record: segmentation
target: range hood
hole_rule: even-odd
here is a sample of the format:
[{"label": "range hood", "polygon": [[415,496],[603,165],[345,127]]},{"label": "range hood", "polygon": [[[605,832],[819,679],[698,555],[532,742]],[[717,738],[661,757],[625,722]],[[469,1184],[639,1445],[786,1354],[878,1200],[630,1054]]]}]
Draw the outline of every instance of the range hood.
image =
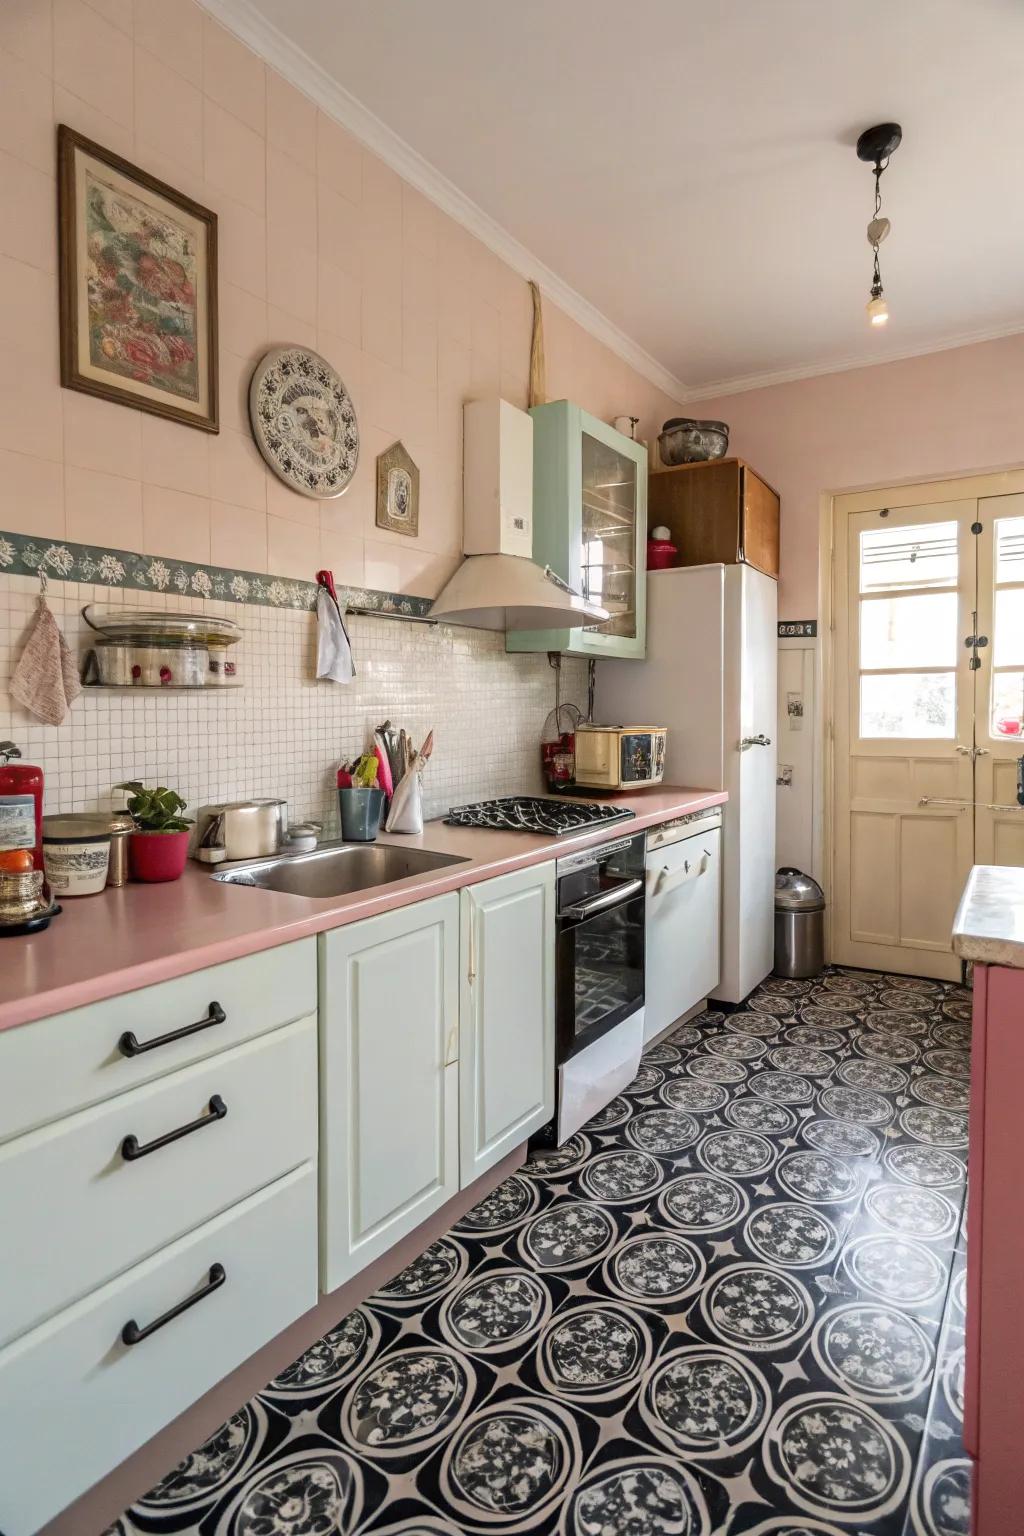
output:
[{"label": "range hood", "polygon": [[462,625],[495,630],[534,629],[570,629],[605,621],[610,614],[572,591],[554,572],[533,562],[533,422],[529,415],[500,398],[466,403],[464,411],[464,559],[431,607],[429,617]]}]

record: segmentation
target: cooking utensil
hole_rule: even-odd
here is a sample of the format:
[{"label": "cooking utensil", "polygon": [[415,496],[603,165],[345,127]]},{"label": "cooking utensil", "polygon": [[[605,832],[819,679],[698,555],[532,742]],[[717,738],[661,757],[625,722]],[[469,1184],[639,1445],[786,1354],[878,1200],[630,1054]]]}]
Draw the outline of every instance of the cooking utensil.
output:
[{"label": "cooking utensil", "polygon": [[[284,843],[288,825],[287,800],[266,798],[202,807],[197,816],[197,847],[224,847],[226,859],[230,861],[270,856],[277,853]],[[211,827],[213,820],[220,824]]]},{"label": "cooking utensil", "polygon": [[729,430],[726,422],[688,418],[672,418],[665,422],[658,439],[659,452],[662,464],[670,466],[713,460],[723,457],[728,450]]}]

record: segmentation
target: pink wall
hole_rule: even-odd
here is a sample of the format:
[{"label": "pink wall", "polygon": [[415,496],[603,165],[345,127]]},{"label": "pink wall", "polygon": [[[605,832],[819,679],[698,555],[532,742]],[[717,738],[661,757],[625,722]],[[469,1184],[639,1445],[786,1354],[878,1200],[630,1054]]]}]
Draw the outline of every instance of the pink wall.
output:
[{"label": "pink wall", "polygon": [[[525,406],[532,308],[525,281],[380,161],[190,0],[0,0],[0,352],[0,529],[310,580],[319,566],[332,566],[339,582],[434,596],[461,556],[462,401],[497,391]],[[62,121],[137,163],[217,212],[219,219],[221,433],[215,436],[59,387],[57,340],[55,125]],[[269,472],[251,442],[245,399],[253,365],[270,346],[287,342],[315,346],[337,367],[354,397],[362,438],[359,471],[341,499],[319,503],[292,492]],[[597,415],[636,414],[647,437],[679,406],[549,304],[546,315],[549,396],[570,396]],[[374,458],[400,436],[421,469],[420,536],[414,540],[375,527]]]},{"label": "pink wall", "polygon": [[726,420],[731,426],[731,450],[752,463],[781,493],[782,503],[780,618],[814,618],[818,607],[818,525],[821,492],[842,491],[1019,466],[1024,462],[1024,334],[898,362],[827,375],[709,400],[688,407],[694,414]]}]

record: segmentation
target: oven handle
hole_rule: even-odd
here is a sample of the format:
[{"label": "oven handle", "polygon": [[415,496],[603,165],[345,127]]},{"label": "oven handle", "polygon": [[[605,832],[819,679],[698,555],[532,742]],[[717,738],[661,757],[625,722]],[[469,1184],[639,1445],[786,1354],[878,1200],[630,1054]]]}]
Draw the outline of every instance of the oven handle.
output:
[{"label": "oven handle", "polygon": [[627,902],[644,890],[644,880],[637,878],[625,882],[608,891],[564,909],[560,916],[575,919],[584,919],[615,908]]}]

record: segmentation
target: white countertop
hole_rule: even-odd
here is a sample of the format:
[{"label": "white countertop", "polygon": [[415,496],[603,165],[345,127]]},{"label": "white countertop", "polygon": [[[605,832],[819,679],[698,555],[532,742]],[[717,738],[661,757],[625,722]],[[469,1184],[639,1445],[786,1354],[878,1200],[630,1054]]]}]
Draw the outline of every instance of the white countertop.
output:
[{"label": "white countertop", "polygon": [[953,952],[963,959],[983,963],[1024,969],[1024,868],[978,865],[972,869],[954,920],[953,937]]}]

